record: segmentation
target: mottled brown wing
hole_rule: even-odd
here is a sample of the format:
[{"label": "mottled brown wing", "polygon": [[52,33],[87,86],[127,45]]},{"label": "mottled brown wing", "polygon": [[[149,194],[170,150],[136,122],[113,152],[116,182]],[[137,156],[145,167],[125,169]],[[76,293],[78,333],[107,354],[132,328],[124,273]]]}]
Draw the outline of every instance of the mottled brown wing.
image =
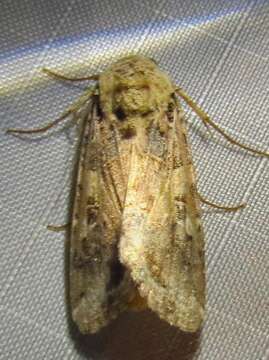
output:
[{"label": "mottled brown wing", "polygon": [[128,148],[120,150],[119,137],[113,128],[108,128],[99,111],[99,96],[94,96],[84,124],[83,135],[80,153],[76,190],[72,222],[70,256],[70,296],[72,315],[73,319],[77,324],[82,333],[93,333],[97,331],[111,320],[116,317],[119,312],[125,309],[136,294],[129,272],[119,263],[118,250],[123,202],[126,189],[127,175],[122,164],[128,165],[128,156],[123,155],[128,153]]},{"label": "mottled brown wing", "polygon": [[130,271],[133,279],[138,286],[139,294],[146,299],[148,306],[162,318],[185,331],[192,332],[198,330],[204,317],[205,293],[204,254],[204,241],[201,227],[199,206],[195,192],[195,179],[191,159],[186,140],[186,132],[182,113],[176,104],[174,111],[165,119],[170,125],[165,137],[158,128],[153,126],[150,131],[148,153],[141,153],[138,149],[133,151],[132,158],[132,165],[130,170],[123,216],[122,235],[120,242],[120,254],[121,260]]}]

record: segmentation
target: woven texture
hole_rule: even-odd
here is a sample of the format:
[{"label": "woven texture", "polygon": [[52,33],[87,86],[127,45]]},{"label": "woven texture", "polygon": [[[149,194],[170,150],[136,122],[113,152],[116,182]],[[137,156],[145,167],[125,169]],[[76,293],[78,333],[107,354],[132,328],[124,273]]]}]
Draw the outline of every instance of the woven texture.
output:
[{"label": "woven texture", "polygon": [[[185,334],[161,321],[150,312],[124,314],[96,336],[80,336],[70,321],[66,304],[65,234],[46,231],[46,224],[64,224],[68,219],[77,130],[53,131],[47,135],[20,139],[1,132],[0,179],[1,244],[0,261],[0,359],[45,359],[166,360],[170,359],[225,360],[267,360],[269,356],[268,274],[269,254],[269,162],[230,145],[217,135],[211,138],[197,117],[186,107],[193,155],[198,174],[199,191],[207,198],[219,203],[232,205],[247,201],[248,208],[235,213],[216,212],[205,206],[203,216],[206,235],[207,273],[208,285],[207,319],[200,335]],[[203,0],[195,1],[179,0],[139,1],[79,0],[18,1],[1,1],[0,107],[2,128],[39,126],[56,117],[77,98],[84,88],[84,84],[75,85],[53,80],[39,71],[44,66],[72,76],[96,73],[118,58],[131,52],[153,57],[165,71],[201,105],[223,129],[242,142],[264,150],[269,148],[268,94],[269,78],[269,1],[233,0]]]}]

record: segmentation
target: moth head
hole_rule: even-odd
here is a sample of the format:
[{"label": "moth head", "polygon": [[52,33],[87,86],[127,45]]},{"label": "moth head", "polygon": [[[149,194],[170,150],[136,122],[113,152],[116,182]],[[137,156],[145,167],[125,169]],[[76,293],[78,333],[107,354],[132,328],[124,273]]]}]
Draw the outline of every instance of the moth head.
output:
[{"label": "moth head", "polygon": [[144,115],[154,110],[154,99],[151,95],[151,92],[149,86],[134,86],[130,87],[126,86],[117,90],[114,95],[113,104],[113,111],[116,116],[118,120],[123,121],[124,119],[134,115]]}]

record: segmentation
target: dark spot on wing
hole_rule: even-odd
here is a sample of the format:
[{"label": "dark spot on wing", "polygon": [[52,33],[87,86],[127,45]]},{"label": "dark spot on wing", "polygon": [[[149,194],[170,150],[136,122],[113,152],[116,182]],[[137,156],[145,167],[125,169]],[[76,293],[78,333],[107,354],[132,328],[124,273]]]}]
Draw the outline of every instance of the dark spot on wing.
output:
[{"label": "dark spot on wing", "polygon": [[185,144],[187,145],[188,143],[187,142],[187,138],[185,133],[182,133],[183,139]]},{"label": "dark spot on wing", "polygon": [[193,236],[188,234],[187,233],[186,240],[189,241],[193,241]]},{"label": "dark spot on wing", "polygon": [[107,289],[108,291],[113,289],[118,286],[119,286],[124,276],[125,270],[124,266],[121,264],[117,258],[116,258],[112,260],[110,264],[110,277],[109,281],[107,285]]},{"label": "dark spot on wing", "polygon": [[179,168],[183,166],[183,162],[181,158],[177,155],[173,156],[173,169]]},{"label": "dark spot on wing", "polygon": [[94,223],[96,223],[98,215],[98,207],[93,205],[89,205],[88,207],[87,205],[87,223],[90,225]]},{"label": "dark spot on wing", "polygon": [[123,108],[119,106],[114,112],[118,119],[118,120],[123,121],[125,120],[126,116],[126,115],[123,109],[121,109]]},{"label": "dark spot on wing", "polygon": [[174,104],[175,103],[171,102],[168,105],[167,114],[167,118],[169,122],[173,122],[174,118]]},{"label": "dark spot on wing", "polygon": [[91,196],[88,196],[87,203],[89,205],[94,205],[96,202],[95,198]]},{"label": "dark spot on wing", "polygon": [[96,112],[98,119],[99,122],[102,121],[103,117],[103,114],[102,109],[100,105],[100,103],[98,100],[96,103]]},{"label": "dark spot on wing", "polygon": [[85,292],[81,292],[79,295],[80,298],[83,298],[85,296]]},{"label": "dark spot on wing", "polygon": [[136,129],[133,127],[127,127],[126,129],[122,129],[121,131],[122,135],[123,138],[127,139],[131,138],[136,135]]}]

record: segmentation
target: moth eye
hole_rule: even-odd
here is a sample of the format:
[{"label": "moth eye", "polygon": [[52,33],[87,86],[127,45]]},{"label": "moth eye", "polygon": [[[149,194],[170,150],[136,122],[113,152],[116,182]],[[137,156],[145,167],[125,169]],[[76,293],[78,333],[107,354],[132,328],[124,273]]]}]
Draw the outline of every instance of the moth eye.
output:
[{"label": "moth eye", "polygon": [[126,117],[126,115],[124,111],[121,106],[120,106],[116,108],[114,112],[117,117],[120,121],[123,121]]}]

